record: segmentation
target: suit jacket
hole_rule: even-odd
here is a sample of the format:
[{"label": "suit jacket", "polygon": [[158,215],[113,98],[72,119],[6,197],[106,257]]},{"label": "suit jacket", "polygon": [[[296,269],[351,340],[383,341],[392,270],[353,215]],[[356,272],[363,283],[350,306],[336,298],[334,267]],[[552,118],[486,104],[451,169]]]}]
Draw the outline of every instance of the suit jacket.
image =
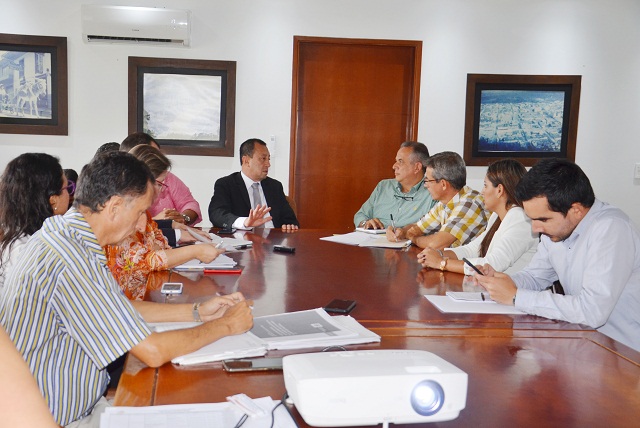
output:
[{"label": "suit jacket", "polygon": [[[236,172],[228,176],[218,179],[214,186],[214,192],[209,205],[209,219],[215,227],[230,227],[238,217],[247,217],[251,208],[248,192],[240,172]],[[282,184],[276,180],[268,177],[260,182],[268,205],[271,209],[270,214],[275,227],[279,228],[286,223],[300,226],[293,210],[287,201],[284,193]]]},{"label": "suit jacket", "polygon": [[172,226],[172,220],[168,219],[163,219],[161,220],[154,220],[163,234],[167,238],[168,244],[172,247],[176,247],[177,245],[176,235],[175,231]]}]

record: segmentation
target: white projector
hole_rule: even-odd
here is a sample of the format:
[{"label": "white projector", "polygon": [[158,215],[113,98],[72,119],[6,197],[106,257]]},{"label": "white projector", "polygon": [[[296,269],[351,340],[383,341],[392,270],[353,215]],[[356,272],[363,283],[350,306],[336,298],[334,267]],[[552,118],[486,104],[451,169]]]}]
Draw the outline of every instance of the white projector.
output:
[{"label": "white projector", "polygon": [[468,374],[430,352],[414,350],[373,350],[369,351],[324,352],[284,356],[283,369],[286,390],[305,422],[313,426],[344,426],[404,423],[434,422],[455,419],[466,404]]}]

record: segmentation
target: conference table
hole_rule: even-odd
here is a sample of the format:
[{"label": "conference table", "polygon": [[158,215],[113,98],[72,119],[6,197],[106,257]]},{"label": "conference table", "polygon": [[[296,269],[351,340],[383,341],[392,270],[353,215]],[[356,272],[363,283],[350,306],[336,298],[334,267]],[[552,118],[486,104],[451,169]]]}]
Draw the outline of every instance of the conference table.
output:
[{"label": "conference table", "polygon": [[[357,305],[350,315],[381,337],[381,343],[347,346],[347,350],[366,349],[414,349],[432,352],[466,372],[469,377],[466,407],[455,420],[429,424],[435,426],[636,426],[640,402],[640,354],[589,327],[530,315],[442,313],[426,299],[425,295],[442,295],[449,291],[478,291],[470,276],[422,268],[416,261],[417,247],[402,249],[366,248],[319,240],[337,231],[303,229],[292,233],[271,229],[257,229],[242,236],[253,242],[252,248],[227,254],[243,269],[240,275],[193,272],[158,272],[148,278],[145,300],[167,301],[158,288],[167,281],[184,283],[183,294],[169,298],[173,302],[200,302],[214,295],[239,291],[254,302],[254,317],[323,307],[334,298],[356,300]],[[285,392],[282,372],[227,373],[218,362],[185,367],[168,364],[156,369],[148,367],[129,354],[113,403],[119,406],[141,406],[225,401],[227,396],[243,392],[253,398],[268,396],[278,400]],[[321,351],[317,348],[291,351],[270,351],[267,356],[280,356],[295,353]],[[287,405],[298,426],[308,426],[293,406]],[[273,252],[274,244],[295,247],[295,253]]]}]

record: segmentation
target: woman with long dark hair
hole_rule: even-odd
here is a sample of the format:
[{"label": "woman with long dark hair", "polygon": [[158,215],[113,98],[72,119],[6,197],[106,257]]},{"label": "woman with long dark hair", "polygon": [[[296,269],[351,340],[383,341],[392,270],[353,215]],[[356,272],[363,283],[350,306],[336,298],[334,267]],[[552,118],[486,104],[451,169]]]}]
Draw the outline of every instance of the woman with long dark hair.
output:
[{"label": "woman with long dark hair", "polygon": [[45,153],[25,153],[12,160],[7,166],[0,180],[0,289],[4,284],[4,279],[11,265],[15,263],[23,246],[31,235],[40,229],[45,219],[53,215],[62,215],[67,211],[69,204],[69,197],[75,190],[75,185],[68,183],[58,159]]},{"label": "woman with long dark hair", "polygon": [[484,180],[483,195],[486,209],[492,212],[486,230],[468,244],[460,247],[447,249],[443,252],[436,249],[427,248],[418,255],[418,260],[423,266],[472,275],[474,271],[461,260],[466,257],[473,265],[490,264],[497,271],[513,274],[526,266],[536,252],[538,236],[532,232],[530,221],[524,212],[521,201],[515,196],[515,188],[526,171],[525,167],[518,161],[511,159],[504,159],[493,163],[489,166]]}]

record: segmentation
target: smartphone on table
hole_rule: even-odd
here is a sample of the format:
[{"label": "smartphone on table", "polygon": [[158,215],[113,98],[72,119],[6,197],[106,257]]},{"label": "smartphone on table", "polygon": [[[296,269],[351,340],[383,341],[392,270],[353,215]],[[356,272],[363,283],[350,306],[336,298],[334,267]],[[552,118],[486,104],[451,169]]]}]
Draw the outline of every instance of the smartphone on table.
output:
[{"label": "smartphone on table", "polygon": [[263,358],[245,359],[227,360],[223,360],[223,366],[226,371],[233,372],[261,371],[274,370],[282,370],[282,356],[277,358]]},{"label": "smartphone on table", "polygon": [[348,314],[356,305],[356,301],[350,300],[334,299],[328,304],[324,307],[324,311],[333,313]]},{"label": "smartphone on table", "polygon": [[161,288],[161,293],[164,294],[181,294],[183,290],[183,283],[175,282],[168,282],[163,284]]}]

